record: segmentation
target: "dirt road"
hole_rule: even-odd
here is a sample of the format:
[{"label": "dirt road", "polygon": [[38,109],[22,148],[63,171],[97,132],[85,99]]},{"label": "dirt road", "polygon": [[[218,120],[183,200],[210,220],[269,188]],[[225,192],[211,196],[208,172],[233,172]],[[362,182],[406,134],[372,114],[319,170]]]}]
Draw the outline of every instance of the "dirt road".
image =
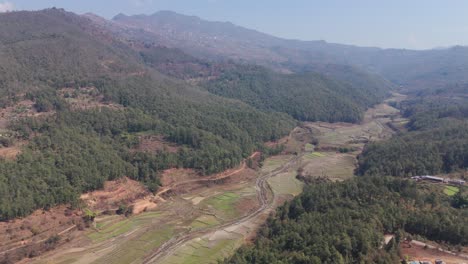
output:
[{"label": "dirt road", "polygon": [[411,244],[414,245],[428,249],[436,250],[441,252],[442,253],[452,255],[457,257],[458,258],[468,261],[468,255],[462,253],[458,253],[451,251],[443,249],[439,247],[434,246],[421,241],[413,240],[412,239]]},{"label": "dirt road", "polygon": [[268,179],[286,171],[295,165],[300,160],[301,156],[294,156],[285,164],[279,168],[258,177],[255,185],[257,196],[260,206],[258,209],[253,212],[238,219],[233,220],[221,225],[211,228],[204,229],[199,231],[184,233],[177,236],[171,239],[162,245],[148,257],[145,259],[144,263],[159,263],[187,242],[196,237],[200,237],[216,230],[226,229],[232,226],[236,226],[244,223],[254,218],[263,212],[269,209],[273,203],[275,195],[267,181]]}]

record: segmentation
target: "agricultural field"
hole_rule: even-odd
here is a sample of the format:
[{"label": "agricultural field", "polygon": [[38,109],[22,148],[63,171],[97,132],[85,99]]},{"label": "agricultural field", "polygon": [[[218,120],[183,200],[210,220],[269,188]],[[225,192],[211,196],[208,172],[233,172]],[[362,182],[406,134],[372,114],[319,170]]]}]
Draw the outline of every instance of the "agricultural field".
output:
[{"label": "agricultural field", "polygon": [[309,153],[308,153],[304,156],[311,159],[319,157],[318,158],[324,157],[327,155],[322,152],[311,152]]},{"label": "agricultural field", "polygon": [[218,225],[221,223],[219,219],[216,216],[212,215],[202,215],[194,220],[191,224],[191,228],[194,230],[196,230],[211,227]]},{"label": "agricultural field", "polygon": [[197,238],[185,244],[176,252],[167,259],[161,262],[167,264],[187,264],[210,263],[217,263],[217,261],[225,258],[231,255],[242,243],[243,237],[240,235],[225,233],[219,230],[218,234],[209,237]]},{"label": "agricultural field", "polygon": [[[255,189],[248,187],[228,192],[222,193],[204,200],[199,205],[200,210],[204,212],[210,212],[211,215],[207,216],[214,216],[217,220],[222,222],[230,219],[234,219],[243,215],[245,208],[240,208],[243,200],[249,200],[251,199],[255,201]],[[248,209],[245,211],[249,211]]]},{"label": "agricultural field", "polygon": [[362,149],[366,142],[386,139],[392,136],[394,132],[387,124],[391,124],[393,122],[400,124],[408,121],[401,118],[398,110],[386,104],[381,104],[369,110],[365,113],[364,121],[360,124],[338,123],[330,123],[322,122],[306,123],[305,126],[314,132],[314,137],[318,140],[319,144],[317,150],[321,149],[325,151],[336,150],[339,148],[347,148],[351,150],[356,149]]},{"label": "agricultural field", "polygon": [[[176,249],[168,257],[161,259],[161,263],[215,263],[219,260],[229,256],[247,239],[253,234],[274,208],[270,207],[265,211],[259,214],[258,216],[241,221],[236,221],[232,224],[210,232],[200,237],[194,237]],[[256,207],[250,207],[250,210],[254,210],[259,207],[256,199],[242,203],[242,197],[248,198],[250,194],[255,193],[255,189],[251,187],[239,190],[229,192],[214,196],[200,203],[208,205],[210,209],[216,209],[217,215],[230,215],[232,220],[237,218],[241,215],[234,216],[232,212],[239,211],[244,212],[248,210],[245,204],[257,203]],[[292,197],[299,194],[302,190],[303,183],[296,179],[297,171],[298,166],[292,166],[286,171],[275,175],[267,180],[271,187],[274,193],[273,207],[280,205],[284,199]],[[281,155],[266,159],[262,168],[257,175],[265,175],[280,168],[292,159],[293,155]],[[236,206],[233,201],[240,201]]]},{"label": "agricultural field", "polygon": [[352,154],[339,153],[333,152],[322,153],[318,152],[314,152],[309,154],[308,154],[303,157],[303,170],[302,174],[305,176],[315,178],[320,177],[324,177],[333,180],[342,180],[350,178],[354,175],[354,171],[356,167],[356,156]]},{"label": "agricultural field", "polygon": [[[174,230],[174,226],[164,221],[168,217],[160,212],[146,212],[133,217],[127,218],[120,216],[106,216],[97,219],[95,229],[87,231],[83,237],[72,245],[57,254],[50,256],[46,255],[42,258],[37,259],[34,263],[129,263],[131,259],[136,260],[144,258],[144,250],[150,250],[155,247],[158,247],[161,243],[170,238],[174,234],[182,230]],[[87,247],[78,247],[82,244],[87,244]]]},{"label": "agricultural field", "polygon": [[278,168],[293,156],[289,155],[280,155],[278,156],[274,156],[269,158],[265,160],[262,167],[261,172],[265,173],[270,172]]},{"label": "agricultural field", "polygon": [[[128,263],[134,261],[141,263],[149,252],[158,247],[175,235],[214,227],[241,216],[258,207],[258,203],[255,194],[255,188],[251,186],[251,181],[255,175],[249,176],[251,169],[244,169],[233,175],[239,180],[233,180],[234,183],[209,186],[200,188],[187,194],[173,197],[157,206],[157,208],[140,214],[128,217],[116,215],[103,215],[96,218],[95,227],[85,232],[81,239],[76,241],[60,252],[53,252],[35,260],[34,263],[123,263]],[[189,180],[193,175],[191,171],[187,171],[188,175],[178,175]]]},{"label": "agricultural field", "polygon": [[296,178],[297,172],[293,170],[288,172],[279,174],[269,179],[268,182],[275,193],[279,195],[290,195],[295,196],[301,193],[302,191],[303,185],[304,185],[302,181],[301,181]]},{"label": "agricultural field", "polygon": [[460,191],[458,187],[452,186],[447,186],[445,187],[443,192],[447,195],[449,196],[453,196],[454,195]]}]

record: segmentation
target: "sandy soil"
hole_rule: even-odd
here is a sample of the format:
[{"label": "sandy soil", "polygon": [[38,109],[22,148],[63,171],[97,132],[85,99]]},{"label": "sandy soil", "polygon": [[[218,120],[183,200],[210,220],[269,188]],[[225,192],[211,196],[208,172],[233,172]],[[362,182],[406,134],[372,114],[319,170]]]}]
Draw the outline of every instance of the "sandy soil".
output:
[{"label": "sandy soil", "polygon": [[9,259],[14,262],[26,256],[33,256],[50,249],[46,242],[51,237],[59,234],[62,238],[55,246],[62,244],[68,239],[74,238],[84,226],[82,219],[80,210],[74,210],[70,209],[66,206],[62,205],[53,208],[49,210],[37,210],[25,218],[11,220],[4,222],[0,222],[0,260],[5,259]]},{"label": "sandy soil", "polygon": [[[93,210],[98,211],[112,210],[116,210],[121,204],[127,205],[132,203],[139,199],[142,199],[151,193],[140,183],[125,177],[114,181],[107,181],[104,185],[103,189],[83,194],[80,198]],[[138,205],[139,211],[143,205],[144,207],[144,203],[142,200]]]},{"label": "sandy soil", "polygon": [[143,199],[136,200],[133,204],[134,208],[133,209],[133,214],[139,214],[145,211],[152,210],[156,208],[158,203],[158,201],[150,197],[146,197]]},{"label": "sandy soil", "polygon": [[7,147],[1,147],[0,150],[0,157],[9,160],[14,160],[21,151],[21,144],[15,144],[15,146]]},{"label": "sandy soil", "polygon": [[163,172],[161,178],[161,182],[162,186],[169,186],[178,183],[199,178],[201,177],[192,169],[183,169],[171,168],[173,169],[168,169]]}]

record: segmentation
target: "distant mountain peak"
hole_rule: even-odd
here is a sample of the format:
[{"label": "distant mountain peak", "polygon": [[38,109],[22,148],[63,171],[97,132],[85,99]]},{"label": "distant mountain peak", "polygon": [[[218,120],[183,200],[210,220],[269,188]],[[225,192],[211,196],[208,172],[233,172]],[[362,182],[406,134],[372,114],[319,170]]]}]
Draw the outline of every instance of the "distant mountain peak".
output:
[{"label": "distant mountain peak", "polygon": [[165,15],[178,16],[187,16],[189,15],[185,15],[175,12],[176,11],[166,10],[162,10],[158,11],[152,14],[151,16]]},{"label": "distant mountain peak", "polygon": [[112,18],[112,20],[116,20],[123,19],[127,18],[128,16],[123,13],[120,13],[118,14]]}]

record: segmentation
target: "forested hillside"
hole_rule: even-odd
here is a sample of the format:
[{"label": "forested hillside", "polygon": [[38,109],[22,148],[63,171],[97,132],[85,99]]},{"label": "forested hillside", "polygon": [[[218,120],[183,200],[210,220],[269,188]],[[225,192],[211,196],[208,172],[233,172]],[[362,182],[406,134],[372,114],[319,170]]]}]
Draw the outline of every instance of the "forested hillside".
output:
[{"label": "forested hillside", "polygon": [[[28,142],[15,160],[0,161],[0,219],[6,219],[27,214],[36,208],[52,206],[59,203],[74,202],[81,192],[100,188],[105,180],[126,176],[141,180],[154,190],[158,184],[158,174],[161,169],[178,166],[198,169],[202,175],[214,173],[236,165],[264,141],[273,140],[288,133],[295,123],[291,118],[285,115],[262,112],[240,102],[222,98],[182,82],[164,76],[144,65],[138,52],[95,28],[89,20],[61,10],[51,9],[37,12],[17,12],[0,15],[2,38],[1,89],[4,106],[15,107],[15,102],[33,100],[35,111],[45,113],[42,117],[9,120],[10,124],[5,130],[3,142]],[[138,143],[134,133],[145,133],[161,135],[167,140],[181,145],[180,151],[174,154],[164,153],[130,154],[129,149]],[[102,106],[97,108],[72,109],[60,91],[65,88],[74,90],[67,97],[78,95],[90,87],[94,92],[90,95]],[[106,107],[115,103],[119,108]]]},{"label": "forested hillside", "polygon": [[[381,79],[350,68],[333,67],[321,74],[279,74],[261,67],[241,65],[231,62],[210,62],[138,37],[144,35],[126,27],[117,27],[91,15],[80,16],[55,8],[41,11],[0,13],[0,103],[7,115],[0,122],[2,131],[1,142],[4,147],[16,147],[19,153],[15,159],[0,160],[0,220],[28,214],[33,210],[62,203],[75,202],[80,193],[102,187],[104,181],[124,176],[139,180],[153,191],[159,187],[159,171],[173,167],[195,168],[201,175],[212,174],[237,165],[255,150],[263,147],[263,142],[275,140],[287,134],[296,124],[296,120],[359,121],[365,109],[382,99],[389,88],[388,83]],[[139,145],[138,137],[143,134],[155,135],[178,146],[176,154],[163,149],[150,153],[139,153],[134,151]],[[33,105],[25,108],[29,101]]]},{"label": "forested hillside", "polygon": [[243,101],[259,109],[270,110],[287,113],[297,119],[302,121],[357,122],[361,120],[365,109],[381,101],[388,93],[390,85],[381,78],[360,72],[349,67],[335,67],[331,65],[322,72],[328,72],[327,76],[315,73],[299,74],[279,74],[259,66],[240,66],[225,72],[218,78],[209,82],[205,85],[208,91],[218,95]]},{"label": "forested hillside", "polygon": [[[236,254],[224,263],[328,263],[332,264],[343,263],[399,263],[398,245],[406,237],[404,232],[420,235],[433,240],[443,241],[456,245],[468,245],[468,209],[458,209],[451,206],[452,201],[442,194],[437,194],[429,188],[425,188],[407,180],[384,177],[361,177],[342,182],[330,183],[331,182],[314,183],[306,187],[303,193],[280,208],[260,231],[254,245],[242,247]],[[387,233],[395,234],[394,238],[388,245],[383,246],[383,235]]]},{"label": "forested hillside", "polygon": [[28,89],[38,86],[46,86],[54,83],[106,76],[110,77],[129,74],[141,71],[132,51],[102,32],[97,32],[95,27],[88,21],[80,17],[64,11],[52,9],[36,12],[23,12],[5,13],[0,15],[0,86],[2,92],[9,91],[16,93],[20,92],[19,88]]},{"label": "forested hillside", "polygon": [[195,58],[178,50],[166,48],[149,46],[140,50],[140,54],[147,65],[173,77],[195,81],[212,93],[225,97],[239,100],[261,110],[284,112],[301,121],[336,121],[357,122],[361,120],[364,110],[380,101],[387,96],[390,90],[394,89],[391,84],[380,76],[362,71],[354,67],[341,65],[316,65],[307,69],[304,74],[281,74],[261,66],[236,64],[231,62],[210,62]]},{"label": "forested hillside", "polygon": [[368,145],[360,157],[358,173],[365,175],[381,175],[408,176],[443,173],[464,170],[468,167],[468,124],[468,101],[465,96],[468,92],[465,86],[456,85],[442,89],[428,90],[418,93],[414,99],[407,100],[397,105],[410,120],[407,126],[409,131],[396,136],[389,140]]}]

